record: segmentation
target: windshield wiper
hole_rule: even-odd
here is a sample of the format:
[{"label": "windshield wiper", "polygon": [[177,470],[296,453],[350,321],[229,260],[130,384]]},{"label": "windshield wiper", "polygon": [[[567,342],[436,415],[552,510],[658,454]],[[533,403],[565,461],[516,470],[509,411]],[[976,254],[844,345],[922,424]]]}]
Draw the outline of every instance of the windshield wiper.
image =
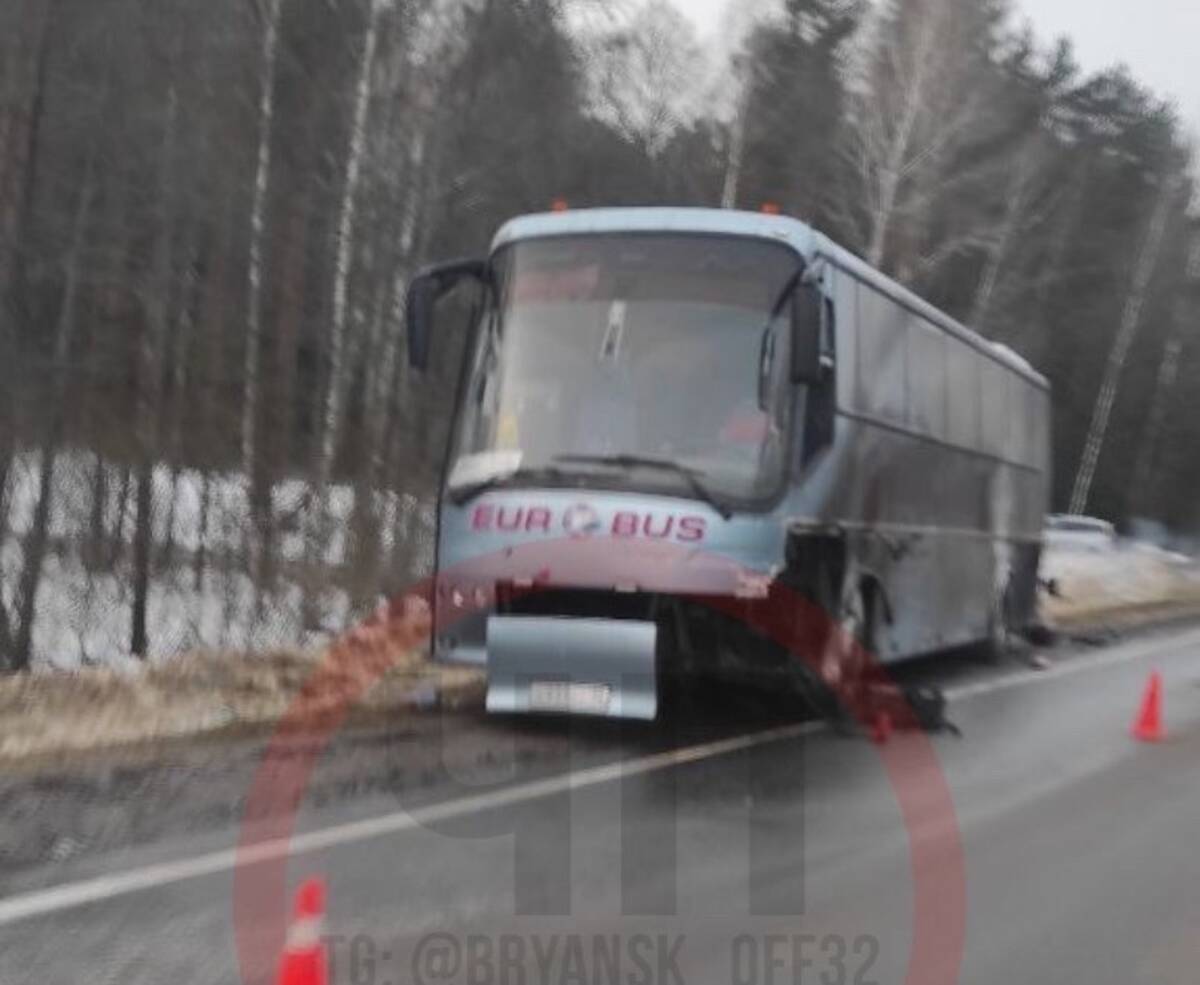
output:
[{"label": "windshield wiper", "polygon": [[486,493],[514,482],[553,482],[560,483],[574,478],[563,470],[552,466],[547,467],[519,469],[509,472],[504,472],[482,481],[449,488],[446,497],[456,506],[464,506]]},{"label": "windshield wiper", "polygon": [[641,468],[672,472],[686,480],[693,493],[701,500],[710,506],[727,521],[733,517],[733,511],[708,488],[701,477],[701,473],[682,464],[671,460],[630,455],[592,456],[582,455],[557,455],[554,461],[565,464],[592,465],[612,467],[629,470]]}]

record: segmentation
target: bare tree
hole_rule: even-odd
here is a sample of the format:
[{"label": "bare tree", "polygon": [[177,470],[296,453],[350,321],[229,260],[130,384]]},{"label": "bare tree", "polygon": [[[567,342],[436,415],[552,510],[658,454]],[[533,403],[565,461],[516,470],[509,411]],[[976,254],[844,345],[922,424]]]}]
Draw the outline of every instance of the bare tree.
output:
[{"label": "bare tree", "polygon": [[733,209],[737,207],[741,187],[745,153],[746,137],[746,104],[748,93],[743,70],[740,60],[735,58],[731,63],[731,74],[735,80],[735,84],[739,92],[738,101],[730,124],[721,202],[722,209]]},{"label": "bare tree", "polygon": [[1158,264],[1172,211],[1178,205],[1183,180],[1172,175],[1162,179],[1158,201],[1134,265],[1134,271],[1119,327],[1109,354],[1107,366],[1097,399],[1071,496],[1070,511],[1079,515],[1087,509],[1098,464],[1103,448],[1125,365],[1142,323],[1142,313],[1150,285]]},{"label": "bare tree", "polygon": [[45,435],[40,454],[38,491],[33,520],[23,544],[23,572],[18,599],[18,620],[11,664],[16,670],[27,668],[31,661],[34,629],[37,616],[37,600],[44,570],[53,505],[58,490],[55,475],[64,429],[69,356],[78,325],[79,299],[83,269],[82,257],[96,192],[96,146],[92,144],[76,204],[68,250],[64,258],[64,287],[54,334],[52,399],[49,405]]},{"label": "bare tree", "polygon": [[[146,323],[143,328],[138,351],[137,396],[137,446],[138,466],[133,555],[133,598],[131,612],[131,652],[144,659],[149,653],[148,614],[154,530],[154,470],[160,453],[163,355],[169,331],[169,301],[174,270],[174,225],[176,217],[176,150],[179,104],[177,88],[173,83],[167,89],[162,132],[155,228],[158,234],[150,276]],[[177,63],[176,57],[168,57],[172,70]]]},{"label": "bare tree", "polygon": [[641,145],[652,155],[660,153],[673,132],[696,116],[701,107],[696,102],[706,74],[705,57],[696,39],[694,26],[667,0],[647,0],[624,26],[598,40],[593,57],[593,82],[596,111],[628,139]]},{"label": "bare tree", "polygon": [[[447,317],[429,374],[411,374],[402,345],[405,294],[414,272],[431,258],[478,252],[499,223],[563,193],[574,204],[777,201],[910,282],[942,309],[976,321],[1046,370],[1058,397],[1056,470],[1065,502],[1097,389],[1106,394],[1088,460],[1114,461],[1094,482],[1089,507],[1111,514],[1128,502],[1126,476],[1200,475],[1192,424],[1179,411],[1200,370],[1183,329],[1195,322],[1196,295],[1179,289],[1180,237],[1165,235],[1141,311],[1112,273],[1137,264],[1127,245],[1146,234],[1145,193],[1180,131],[1152,95],[1120,71],[1081,76],[1063,45],[1048,63],[996,0],[879,0],[870,32],[855,35],[863,10],[855,0],[747,0],[734,6],[716,49],[747,53],[745,87],[705,70],[686,21],[664,0],[372,0],[298,4],[280,0],[110,0],[106,3],[13,0],[0,8],[0,659],[27,665],[104,653],[303,642],[305,630],[367,603],[427,561],[435,490],[468,326]],[[1179,320],[1163,353],[1137,344],[1151,300]],[[1098,326],[1110,323],[1128,353],[1123,372],[1085,357]],[[1156,518],[1191,516],[1190,484],[1182,480],[1152,503]],[[67,596],[80,616],[71,626],[47,615]],[[333,555],[334,522],[346,527],[345,555]],[[1112,436],[1142,433],[1144,452]],[[104,113],[93,101],[111,83]]]},{"label": "bare tree", "polygon": [[1195,304],[1200,295],[1200,231],[1200,227],[1193,220],[1184,288],[1176,299],[1172,314],[1171,332],[1164,347],[1148,416],[1139,445],[1137,461],[1134,469],[1130,500],[1132,510],[1150,512],[1152,482],[1162,454],[1163,438],[1168,420],[1168,412],[1178,383],[1189,331],[1198,315]]},{"label": "bare tree", "polygon": [[[842,224],[854,232],[869,263],[889,269],[905,280],[913,278],[925,252],[925,228],[933,206],[948,191],[950,163],[979,126],[983,94],[981,74],[972,62],[974,49],[966,40],[972,3],[958,0],[901,0],[882,10],[864,47],[863,67],[854,86],[845,132],[844,173],[848,177],[840,191],[838,206]],[[957,251],[965,244],[940,244],[941,253]],[[925,254],[926,266],[941,256]],[[952,180],[961,183],[968,175],[959,172]]]},{"label": "bare tree", "polygon": [[968,324],[985,333],[1014,252],[1022,241],[1028,241],[1035,229],[1055,209],[1045,193],[1046,167],[1050,158],[1047,136],[1038,128],[1025,139],[1009,169],[1009,179],[1005,186],[1001,219],[985,237],[981,249],[984,265],[971,305]]},{"label": "bare tree", "polygon": [[[30,226],[37,173],[38,144],[43,122],[47,71],[59,1],[27,0],[9,5],[0,17],[0,64],[4,65],[3,82],[0,86],[0,547],[9,537],[9,511],[13,466],[17,449],[17,409],[15,378],[17,367],[18,272],[21,268],[23,239]],[[17,651],[10,614],[0,593],[0,655]]]},{"label": "bare tree", "polygon": [[275,91],[283,0],[265,0],[265,8],[256,0],[251,0],[261,12],[263,21],[260,54],[256,165],[251,206],[247,271],[247,325],[244,354],[241,435],[241,464],[252,512],[257,513],[256,470],[258,464],[260,372],[262,358],[264,261],[267,205],[269,200],[272,168],[272,142],[275,125]]},{"label": "bare tree", "polygon": [[336,237],[332,319],[328,344],[329,369],[313,472],[312,505],[305,535],[306,562],[311,571],[320,562],[328,540],[329,512],[329,490],[343,419],[347,381],[345,353],[348,324],[348,290],[355,244],[359,189],[367,143],[367,127],[372,98],[372,84],[379,38],[380,21],[384,6],[383,0],[371,0],[354,93],[354,104]]}]

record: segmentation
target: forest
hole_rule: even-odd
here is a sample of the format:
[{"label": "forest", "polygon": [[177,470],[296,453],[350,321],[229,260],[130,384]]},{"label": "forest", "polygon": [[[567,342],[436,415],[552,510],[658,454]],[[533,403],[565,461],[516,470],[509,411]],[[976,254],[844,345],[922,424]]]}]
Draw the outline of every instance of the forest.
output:
[{"label": "forest", "polygon": [[439,341],[430,373],[410,373],[402,341],[406,284],[426,262],[482,252],[502,221],[564,200],[572,207],[663,204],[758,209],[769,203],[807,221],[970,326],[1027,357],[1055,386],[1055,509],[1156,524],[1183,537],[1200,533],[1200,418],[1189,405],[1200,384],[1200,238],[1189,136],[1170,104],[1120,67],[1085,72],[1067,39],[1037,37],[1007,0],[735,0],[719,45],[702,44],[684,13],[663,0],[0,0],[0,669],[13,671],[165,656],[187,649],[283,647],[336,632],[421,575],[429,559],[433,497],[447,433],[465,324]]}]

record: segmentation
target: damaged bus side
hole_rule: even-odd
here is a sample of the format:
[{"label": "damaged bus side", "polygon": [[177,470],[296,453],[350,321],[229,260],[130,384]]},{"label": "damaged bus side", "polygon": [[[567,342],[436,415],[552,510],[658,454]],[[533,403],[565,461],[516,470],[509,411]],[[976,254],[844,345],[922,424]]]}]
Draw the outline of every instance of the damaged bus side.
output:
[{"label": "damaged bus side", "polygon": [[[798,221],[779,216],[692,209],[615,209],[517,218],[498,233],[487,258],[434,267],[413,280],[408,304],[410,363],[419,371],[429,359],[439,299],[468,284],[476,294],[439,505],[433,651],[437,659],[487,668],[489,710],[654,718],[669,683],[701,674],[794,685],[815,701],[864,674],[863,649],[884,664],[967,644],[1002,646],[1006,635],[1034,623],[1042,524],[1049,495],[1049,387],[1020,357],[985,341]],[[754,607],[785,604],[806,599],[845,633],[806,634],[805,653],[791,653],[758,631]],[[862,647],[832,645],[849,636]]]}]

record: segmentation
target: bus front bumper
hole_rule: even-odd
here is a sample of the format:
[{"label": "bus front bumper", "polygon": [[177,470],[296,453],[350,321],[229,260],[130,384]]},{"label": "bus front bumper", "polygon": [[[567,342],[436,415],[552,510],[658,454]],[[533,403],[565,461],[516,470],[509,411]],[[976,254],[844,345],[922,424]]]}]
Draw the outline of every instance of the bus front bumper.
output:
[{"label": "bus front bumper", "polygon": [[562,617],[491,616],[487,623],[488,712],[518,714],[567,714],[650,721],[658,717],[657,665],[657,627],[653,622]]}]

